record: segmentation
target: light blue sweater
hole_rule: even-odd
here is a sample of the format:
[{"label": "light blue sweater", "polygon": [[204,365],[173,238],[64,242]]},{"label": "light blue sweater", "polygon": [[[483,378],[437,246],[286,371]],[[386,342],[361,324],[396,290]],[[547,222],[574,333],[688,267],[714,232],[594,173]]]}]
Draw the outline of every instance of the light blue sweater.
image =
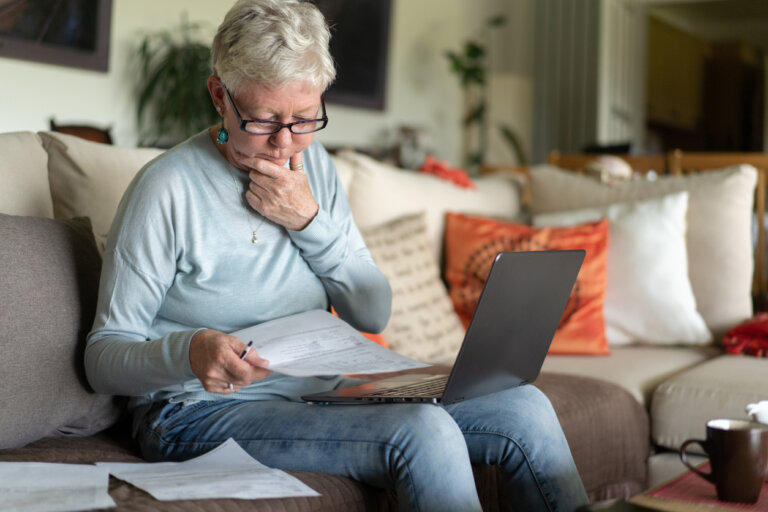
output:
[{"label": "light blue sweater", "polygon": [[[279,317],[312,309],[327,309],[331,303],[342,318],[360,330],[379,333],[389,318],[392,294],[386,279],[375,265],[353,220],[332,160],[317,141],[302,153],[305,170],[320,212],[303,231],[291,231],[264,219],[248,207],[243,197],[248,175],[232,166],[222,157],[205,131],[148,163],[131,183],[120,204],[106,245],[95,321],[86,346],[85,363],[88,380],[96,392],[132,396],[134,408],[158,400],[185,401],[225,397],[207,393],[190,369],[189,344],[193,334],[204,327],[229,332]],[[276,396],[294,398],[304,393],[335,386],[336,378],[295,378],[275,374],[226,398],[266,399]],[[257,229],[259,242],[251,244],[252,229]]]}]

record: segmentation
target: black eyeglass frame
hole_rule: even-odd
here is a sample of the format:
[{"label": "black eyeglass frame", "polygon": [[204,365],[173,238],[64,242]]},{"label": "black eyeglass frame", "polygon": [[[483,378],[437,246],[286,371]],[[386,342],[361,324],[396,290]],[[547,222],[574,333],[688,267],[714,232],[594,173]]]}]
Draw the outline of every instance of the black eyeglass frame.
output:
[{"label": "black eyeglass frame", "polygon": [[[239,126],[242,131],[251,135],[271,135],[277,133],[285,127],[293,134],[302,135],[316,132],[323,129],[327,126],[328,120],[326,113],[326,109],[323,97],[321,95],[321,102],[322,116],[321,118],[298,121],[290,123],[284,123],[276,121],[253,119],[243,119],[237,108],[231,95],[226,86],[222,82],[222,86],[233,109],[239,123]],[[252,132],[247,129],[248,123],[254,123],[271,125],[275,127],[274,131],[266,132]],[[301,125],[308,123],[323,123],[311,131],[299,132],[294,131],[294,126]]]}]

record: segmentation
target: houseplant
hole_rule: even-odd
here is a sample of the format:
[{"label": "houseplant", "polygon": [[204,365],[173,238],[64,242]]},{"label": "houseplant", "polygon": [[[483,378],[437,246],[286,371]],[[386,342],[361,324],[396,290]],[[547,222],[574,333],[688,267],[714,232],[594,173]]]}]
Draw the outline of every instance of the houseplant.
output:
[{"label": "houseplant", "polygon": [[[503,26],[507,19],[502,15],[497,15],[488,19],[479,32],[471,39],[465,42],[461,52],[445,51],[452,70],[459,78],[463,91],[463,102],[462,131],[464,163],[469,169],[475,169],[484,162],[488,144],[487,68],[486,57],[487,37],[491,29]],[[513,129],[504,124],[499,124],[498,128],[503,139],[509,146],[519,165],[526,165],[526,159],[520,141]]]},{"label": "houseplant", "polygon": [[146,34],[142,39],[136,54],[139,66],[136,111],[140,145],[167,147],[181,141],[217,121],[218,116],[210,100],[206,86],[206,81],[211,72],[209,45],[202,42],[199,24],[190,23],[183,14],[181,22],[177,27]]}]

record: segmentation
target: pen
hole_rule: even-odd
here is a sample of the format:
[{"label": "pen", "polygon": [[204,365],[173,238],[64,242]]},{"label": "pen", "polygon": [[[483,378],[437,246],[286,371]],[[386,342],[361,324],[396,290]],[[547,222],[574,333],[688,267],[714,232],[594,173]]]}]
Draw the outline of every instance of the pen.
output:
[{"label": "pen", "polygon": [[243,360],[245,359],[249,351],[252,349],[253,341],[249,341],[246,348],[240,355],[240,359]]}]

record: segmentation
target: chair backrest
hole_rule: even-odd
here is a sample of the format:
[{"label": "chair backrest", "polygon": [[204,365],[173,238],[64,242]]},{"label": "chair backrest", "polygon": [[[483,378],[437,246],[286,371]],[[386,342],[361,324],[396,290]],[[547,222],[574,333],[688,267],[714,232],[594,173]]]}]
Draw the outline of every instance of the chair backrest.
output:
[{"label": "chair backrest", "polygon": [[[619,154],[609,156],[615,156],[627,162],[634,171],[643,173],[654,171],[659,174],[664,174],[666,167],[666,157],[662,154],[633,155]],[[587,153],[569,154],[562,154],[556,150],[552,150],[548,155],[548,164],[564,169],[583,172],[586,166],[597,158],[604,155]]]},{"label": "chair backrest", "polygon": [[97,127],[86,125],[58,125],[52,117],[50,120],[50,130],[53,131],[76,136],[91,141],[109,144],[113,144],[110,132],[111,128],[109,127],[103,129]]}]

